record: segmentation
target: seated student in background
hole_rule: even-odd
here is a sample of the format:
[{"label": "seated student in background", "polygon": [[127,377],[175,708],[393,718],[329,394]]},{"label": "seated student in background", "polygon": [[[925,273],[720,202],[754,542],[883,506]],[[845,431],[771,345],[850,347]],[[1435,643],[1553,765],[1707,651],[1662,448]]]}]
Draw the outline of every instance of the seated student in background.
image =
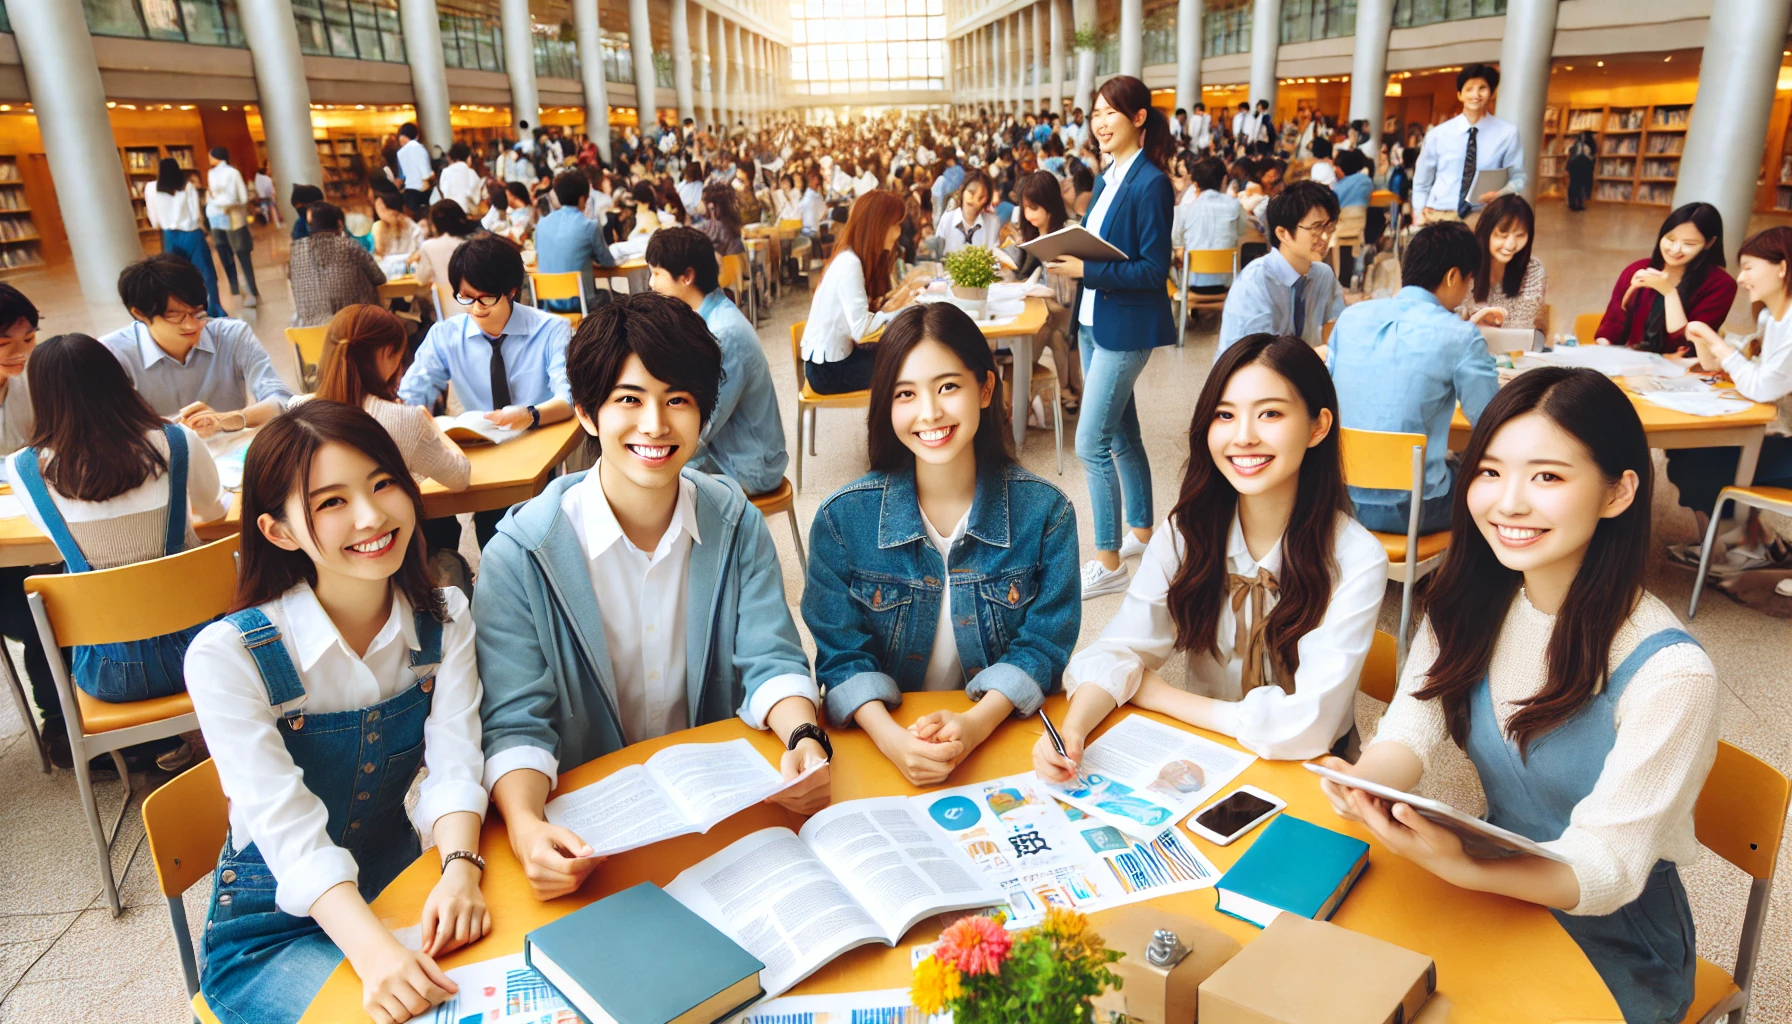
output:
[{"label": "seated student in background", "polygon": [[1544,318],[1546,275],[1542,262],[1532,252],[1535,230],[1534,211],[1521,195],[1509,194],[1498,197],[1484,207],[1474,232],[1481,255],[1468,298],[1455,310],[1471,323],[1522,330],[1549,330]]},{"label": "seated student in background", "polygon": [[1697,202],[1678,207],[1662,222],[1653,254],[1628,265],[1619,275],[1595,335],[1599,344],[1618,344],[1663,353],[1684,352],[1692,347],[1684,335],[1689,322],[1701,322],[1719,332],[1733,303],[1737,285],[1725,268],[1722,216],[1712,204]]},{"label": "seated student in background", "polygon": [[[540,273],[578,272],[587,310],[598,303],[600,292],[595,288],[593,266],[613,267],[617,262],[603,239],[601,229],[597,223],[584,215],[583,207],[589,193],[589,182],[582,173],[566,171],[553,181],[553,193],[561,205],[541,220],[535,230],[534,244],[537,255],[536,271]],[[542,301],[542,307],[553,312],[579,312],[581,302],[576,298]],[[606,291],[601,294],[604,302],[609,300],[610,293]]]},{"label": "seated student in background", "polygon": [[[1449,529],[1454,472],[1446,461],[1450,423],[1458,404],[1472,425],[1500,387],[1495,363],[1478,328],[1454,313],[1469,293],[1482,258],[1474,234],[1460,222],[1440,222],[1421,229],[1408,244],[1401,257],[1402,289],[1391,298],[1361,302],[1340,315],[1330,338],[1328,364],[1341,401],[1344,428],[1427,434],[1421,534]],[[1357,519],[1370,530],[1404,535],[1408,532],[1411,492],[1351,487]]]},{"label": "seated student in background", "polygon": [[1314,162],[1308,168],[1308,179],[1330,187],[1335,186],[1339,177],[1339,169],[1333,161],[1333,144],[1321,134],[1312,138],[1310,145],[1310,151]]},{"label": "seated student in background", "polygon": [[[415,529],[422,516],[421,496],[390,436],[368,413],[339,403],[313,400],[273,420],[254,440],[245,460],[240,568],[234,612],[201,631],[186,654],[189,693],[230,807],[230,832],[218,862],[203,943],[201,979],[206,1001],[222,1021],[294,1022],[345,957],[363,984],[363,1007],[377,1019],[399,1022],[423,1013],[457,991],[434,959],[489,933],[492,919],[480,890],[484,862],[476,855],[487,798],[481,785],[480,688],[471,612],[463,595],[431,584]],[[367,905],[421,853],[404,800],[419,770],[426,767],[414,815],[430,829],[444,864],[421,909],[421,951],[408,951]]]},{"label": "seated student in background", "polygon": [[[376,304],[381,301],[378,288],[386,282],[386,274],[360,241],[345,232],[343,210],[330,203],[318,202],[306,211],[312,233],[292,244],[288,264],[291,292],[294,303],[293,326],[322,326],[341,309],[352,304]],[[386,197],[396,203],[400,199],[394,194]]]},{"label": "seated student in background", "polygon": [[121,362],[133,385],[159,417],[177,419],[203,437],[260,426],[278,413],[293,394],[274,370],[267,353],[249,324],[237,319],[205,317],[206,282],[189,261],[171,254],[158,254],[127,266],[118,279],[119,297],[134,322],[98,339]]},{"label": "seated student in background", "polygon": [[1326,259],[1339,213],[1338,199],[1329,187],[1313,182],[1297,182],[1286,187],[1266,203],[1266,234],[1275,246],[1263,257],[1248,264],[1235,278],[1224,305],[1215,358],[1242,337],[1262,333],[1299,336],[1315,347],[1322,343],[1324,323],[1336,320],[1345,307],[1344,293]]},{"label": "seated student in background", "polygon": [[1425,615],[1411,649],[1396,696],[1355,766],[1333,757],[1320,762],[1339,771],[1409,792],[1452,744],[1465,750],[1486,792],[1488,821],[1545,845],[1568,863],[1527,856],[1487,861],[1466,856],[1460,838],[1412,811],[1327,782],[1321,784],[1339,815],[1361,822],[1384,847],[1457,886],[1550,907],[1605,981],[1627,1022],[1679,1022],[1692,1000],[1696,952],[1693,919],[1677,867],[1699,858],[1692,811],[1717,751],[1719,691],[1711,661],[1663,603],[1643,589],[1649,544],[1652,471],[1648,443],[1632,402],[1607,377],[1586,369],[1544,368],[1522,374],[1500,391],[1469,439],[1463,463],[1474,470],[1457,492],[1454,536],[1425,596]]},{"label": "seated student in background", "polygon": [[[476,617],[487,686],[483,708],[486,780],[535,897],[544,901],[576,890],[599,862],[575,832],[547,823],[543,808],[559,772],[636,742],[738,715],[750,727],[771,729],[787,749],[781,768],[789,779],[830,757],[816,722],[820,698],[785,600],[781,569],[764,519],[734,482],[686,468],[718,399],[724,356],[698,315],[681,301],[645,292],[603,307],[582,322],[566,357],[579,422],[602,451],[593,469],[557,478],[536,498],[512,508],[483,552]],[[828,774],[825,769],[773,801],[804,815],[828,803]]]},{"label": "seated student in background", "polygon": [[[1172,246],[1193,250],[1237,250],[1242,237],[1250,228],[1250,221],[1240,202],[1222,190],[1226,173],[1224,164],[1215,157],[1203,157],[1188,164],[1189,193],[1177,206],[1172,231]],[[1197,273],[1190,277],[1191,291],[1200,294],[1217,294],[1226,292],[1233,279],[1233,274]],[[1175,166],[1179,166],[1189,157],[1187,153],[1177,155]]]},{"label": "seated student in background", "polygon": [[1047,172],[1037,171],[1023,177],[1017,187],[1021,214],[1015,235],[1016,243],[1003,250],[1015,265],[1014,278],[1024,280],[1043,269],[1038,283],[1053,290],[1053,294],[1045,299],[1047,318],[1034,338],[1033,359],[1036,367],[1043,353],[1050,349],[1062,392],[1061,399],[1066,411],[1074,414],[1079,408],[1083,381],[1081,361],[1074,353],[1073,311],[1081,281],[1050,270],[1035,256],[1019,245],[1062,228],[1070,221],[1057,180]]},{"label": "seated student in background", "polygon": [[880,327],[924,285],[918,279],[897,287],[894,282],[894,247],[901,234],[904,211],[903,201],[891,192],[875,191],[854,201],[845,226],[837,234],[834,250],[815,289],[801,344],[804,378],[818,394],[836,394],[869,388],[875,348],[858,346],[860,340]]},{"label": "seated student in background", "polygon": [[[817,646],[816,679],[827,688],[826,706],[831,724],[857,723],[910,783],[937,784],[1007,719],[1033,715],[1057,686],[1081,624],[1076,513],[1062,491],[1014,463],[997,389],[997,369],[989,346],[966,313],[946,303],[908,309],[891,322],[879,347],[868,416],[871,472],[824,501],[810,530],[809,575],[801,610]],[[969,712],[934,711],[906,729],[890,717],[905,692],[963,689],[976,704]]]},{"label": "seated student in background", "polygon": [[995,249],[1002,221],[990,206],[993,187],[990,177],[980,169],[973,169],[967,173],[957,194],[958,206],[940,216],[936,232],[943,241],[943,253],[948,254],[973,245]]},{"label": "seated student in background", "polygon": [[378,259],[393,256],[413,256],[424,239],[424,228],[410,216],[399,196],[376,192],[374,196],[375,221],[372,232],[374,248],[373,255]]},{"label": "seated student in background", "polygon": [[[447,267],[454,251],[470,237],[480,230],[478,223],[470,219],[458,203],[444,199],[429,207],[429,237],[424,240],[413,258],[416,278],[421,285],[431,286],[448,280]],[[449,316],[454,310],[444,308],[442,313]]]},{"label": "seated student in background", "polygon": [[752,325],[718,285],[719,270],[714,246],[701,230],[680,227],[661,230],[650,240],[645,258],[651,270],[650,285],[655,292],[678,299],[696,311],[722,350],[723,374],[715,406],[705,425],[691,468],[732,477],[751,496],[778,490],[789,462],[784,433],[766,356]]},{"label": "seated student in background", "polygon": [[[30,443],[35,433],[35,418],[28,382],[28,362],[36,346],[39,311],[32,301],[12,285],[0,283],[0,456],[9,455]],[[60,701],[23,589],[24,578],[59,571],[56,565],[0,567],[0,632],[23,646],[23,661],[34,699],[42,718],[42,732],[49,746],[52,764],[65,769],[72,766]],[[112,765],[109,757],[101,757],[95,765]]]},{"label": "seated student in background", "polygon": [[[1060,729],[1068,757],[1060,757],[1044,736],[1034,749],[1034,767],[1047,781],[1066,781],[1078,767],[1087,735],[1119,704],[1131,703],[1228,736],[1264,758],[1300,760],[1352,745],[1356,683],[1371,644],[1385,587],[1387,559],[1382,545],[1350,517],[1338,442],[1338,398],[1317,354],[1299,339],[1262,334],[1243,339],[1220,357],[1198,398],[1188,438],[1189,456],[1177,504],[1151,541],[1121,606],[1098,640],[1073,656],[1064,674],[1071,706]],[[1187,651],[1187,690],[1167,683],[1158,672],[1174,652]]]},{"label": "seated student in background", "polygon": [[[572,414],[565,367],[565,353],[571,327],[563,317],[517,302],[526,275],[518,250],[500,237],[489,235],[472,238],[454,251],[448,266],[455,304],[465,311],[436,323],[429,331],[399,385],[399,400],[431,410],[451,381],[465,410],[485,412],[487,420],[507,430],[524,430],[565,420]],[[481,547],[489,540],[504,510],[475,512],[474,523]]]}]

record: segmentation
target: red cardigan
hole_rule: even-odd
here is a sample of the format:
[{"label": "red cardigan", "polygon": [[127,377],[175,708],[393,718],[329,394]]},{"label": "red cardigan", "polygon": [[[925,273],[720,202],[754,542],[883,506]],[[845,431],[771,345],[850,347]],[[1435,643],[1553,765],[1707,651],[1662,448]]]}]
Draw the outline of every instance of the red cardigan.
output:
[{"label": "red cardigan", "polygon": [[[1618,277],[1596,335],[1613,343],[1636,347],[1642,344],[1648,316],[1654,302],[1661,301],[1662,297],[1651,289],[1639,289],[1632,295],[1629,309],[1621,305],[1634,273],[1649,266],[1650,259],[1640,259],[1628,265]],[[1711,267],[1690,302],[1684,302],[1688,322],[1701,321],[1720,331],[1733,303],[1737,290],[1735,279],[1722,267]],[[1684,330],[1665,335],[1666,347],[1671,351],[1684,343]]]}]

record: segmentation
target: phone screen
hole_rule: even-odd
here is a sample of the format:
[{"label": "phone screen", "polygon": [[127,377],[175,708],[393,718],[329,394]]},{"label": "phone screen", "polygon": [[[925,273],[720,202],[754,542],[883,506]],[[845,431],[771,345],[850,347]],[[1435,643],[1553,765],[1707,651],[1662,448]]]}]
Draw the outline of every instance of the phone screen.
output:
[{"label": "phone screen", "polygon": [[1220,836],[1230,836],[1242,830],[1265,813],[1273,809],[1275,805],[1247,792],[1240,790],[1198,816],[1196,820],[1201,826]]}]

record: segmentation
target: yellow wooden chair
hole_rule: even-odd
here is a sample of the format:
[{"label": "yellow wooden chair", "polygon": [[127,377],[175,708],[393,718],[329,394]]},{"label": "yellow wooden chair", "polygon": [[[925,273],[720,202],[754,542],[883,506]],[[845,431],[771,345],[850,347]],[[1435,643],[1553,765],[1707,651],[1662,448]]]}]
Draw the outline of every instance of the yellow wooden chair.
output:
[{"label": "yellow wooden chair", "polygon": [[[1063,412],[1061,401],[1060,379],[1055,369],[1040,362],[1034,365],[1030,376],[1028,397],[1030,402],[1032,398],[1049,392],[1053,423],[1058,475],[1063,475]],[[1013,359],[1011,349],[1001,349],[997,355],[998,371],[1002,384],[1002,392],[998,397],[1004,409],[1011,408],[1009,388],[1013,386]]]},{"label": "yellow wooden chair", "polygon": [[779,486],[772,491],[756,495],[749,495],[749,500],[765,518],[782,513],[787,515],[794,546],[802,573],[806,580],[806,552],[794,504],[794,488],[787,478],[781,480]]},{"label": "yellow wooden chair", "polygon": [[228,806],[214,760],[206,759],[147,795],[141,808],[146,836],[159,887],[166,898],[192,1010],[200,1021],[215,1021],[200,991],[199,972],[183,898],[185,892],[213,871],[228,834]]},{"label": "yellow wooden chair", "polygon": [[1397,690],[1398,679],[1396,666],[1398,659],[1398,644],[1395,637],[1378,629],[1372,639],[1372,643],[1359,678],[1359,692],[1385,704],[1390,704]]},{"label": "yellow wooden chair", "polygon": [[1389,559],[1388,579],[1403,583],[1402,607],[1396,641],[1396,666],[1403,666],[1406,655],[1414,591],[1417,580],[1436,567],[1448,546],[1450,534],[1446,531],[1420,536],[1419,527],[1422,511],[1427,438],[1425,434],[1372,431],[1342,428],[1340,437],[1346,484],[1358,488],[1410,491],[1411,510],[1407,534],[1371,532],[1383,545]]},{"label": "yellow wooden chair", "polygon": [[578,298],[579,308],[578,313],[550,311],[567,320],[575,330],[588,312],[587,298],[585,294],[581,275],[575,271],[551,273],[529,272],[529,277],[533,304],[539,308],[544,301]]},{"label": "yellow wooden chair", "polygon": [[1179,316],[1177,339],[1180,347],[1192,311],[1223,309],[1227,293],[1194,295],[1189,292],[1194,274],[1236,274],[1238,270],[1238,249],[1217,250],[1184,250],[1181,266],[1181,300],[1178,304]]},{"label": "yellow wooden chair", "polygon": [[1751,994],[1751,985],[1771,897],[1775,868],[1792,790],[1787,778],[1773,767],[1729,743],[1720,741],[1716,758],[1695,806],[1695,834],[1701,844],[1750,876],[1751,884],[1739,938],[1734,976],[1701,957],[1696,962],[1694,998],[1683,1024],[1713,1024],[1728,1013],[1730,1024],[1744,1024]]},{"label": "yellow wooden chair", "polygon": [[1603,317],[1603,313],[1594,312],[1578,314],[1575,318],[1573,326],[1574,335],[1581,345],[1594,345],[1597,341],[1597,329]]},{"label": "yellow wooden chair", "polygon": [[1700,564],[1690,600],[1688,614],[1689,620],[1695,615],[1707,572],[1720,521],[1726,506],[1731,502],[1753,509],[1763,509],[1792,516],[1792,489],[1762,486],[1726,486],[1721,491],[1712,512],[1701,550]]},{"label": "yellow wooden chair", "polygon": [[1362,248],[1366,227],[1367,207],[1349,207],[1341,210],[1336,225],[1329,254],[1329,262],[1338,280],[1342,283],[1348,283],[1340,265],[1342,249],[1346,247],[1357,249]]},{"label": "yellow wooden chair", "polygon": [[801,490],[804,453],[805,417],[807,413],[808,453],[815,454],[814,443],[816,410],[823,408],[868,408],[870,396],[869,390],[864,390],[828,395],[824,395],[814,391],[806,380],[801,344],[806,322],[800,321],[791,325],[791,337],[793,366],[798,387],[796,426],[797,430],[795,487],[798,494]]},{"label": "yellow wooden chair", "polygon": [[[146,640],[207,622],[227,611],[235,595],[237,535],[178,554],[115,568],[84,573],[31,576],[23,584],[42,645],[48,653],[66,647]],[[192,703],[186,692],[136,702],[110,703],[94,699],[74,685],[64,658],[51,657],[49,664],[63,708],[78,790],[96,848],[104,893],[115,916],[122,912],[108,852],[132,795],[127,769],[119,750],[198,729]],[[127,789],[110,831],[103,825],[88,769],[89,759],[109,752]]]},{"label": "yellow wooden chair", "polygon": [[285,329],[286,336],[293,345],[301,383],[314,390],[320,376],[327,334],[327,324],[311,327],[289,327]]},{"label": "yellow wooden chair", "polygon": [[750,323],[757,324],[757,305],[751,265],[748,255],[743,253],[720,257],[718,268],[718,286],[732,291],[744,299],[744,310]]}]

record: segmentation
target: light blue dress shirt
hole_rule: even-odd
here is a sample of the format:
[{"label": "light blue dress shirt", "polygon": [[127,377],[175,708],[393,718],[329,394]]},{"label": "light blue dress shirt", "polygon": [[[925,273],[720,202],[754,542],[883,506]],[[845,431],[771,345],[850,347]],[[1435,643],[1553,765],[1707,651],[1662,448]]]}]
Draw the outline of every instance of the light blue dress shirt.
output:
[{"label": "light blue dress shirt", "polygon": [[703,432],[693,467],[733,478],[749,495],[766,493],[778,488],[788,464],[786,440],[766,357],[754,327],[719,288],[708,295],[697,310],[722,349],[724,375],[715,408]]},{"label": "light blue dress shirt", "polygon": [[1375,185],[1366,170],[1352,174],[1343,176],[1332,186],[1341,208],[1356,207],[1368,207]]},{"label": "light blue dress shirt", "polygon": [[[593,264],[609,267],[615,266],[615,260],[603,238],[600,226],[576,208],[562,206],[541,219],[536,228],[535,241],[538,273],[580,272],[584,294],[588,304],[596,297],[593,272]],[[568,306],[564,311],[578,311],[577,300],[560,300]]]},{"label": "light blue dress shirt", "polygon": [[[403,403],[431,407],[451,380],[465,410],[493,411],[490,371],[492,345],[488,337],[468,313],[460,313],[434,325],[420,345],[413,362],[400,383],[399,394]],[[572,332],[566,318],[532,307],[515,304],[503,331],[503,353],[512,406],[539,405],[555,397],[572,402],[565,366],[566,348]]]},{"label": "light blue dress shirt", "polygon": [[[1250,219],[1237,199],[1219,190],[1202,190],[1187,202],[1177,206],[1172,243],[1190,250],[1237,250],[1242,235],[1251,227]],[[1191,286],[1224,285],[1231,281],[1233,274],[1193,274],[1190,281]]]},{"label": "light blue dress shirt", "polygon": [[[1241,338],[1258,333],[1299,336],[1315,347],[1322,343],[1324,323],[1337,319],[1344,310],[1344,293],[1328,263],[1314,262],[1303,279],[1278,251],[1272,248],[1267,254],[1244,267],[1226,296],[1215,358]],[[1296,286],[1302,290],[1303,321],[1296,323]]]},{"label": "light blue dress shirt", "polygon": [[248,405],[271,398],[290,399],[293,393],[273,369],[267,352],[248,323],[233,318],[215,318],[205,322],[198,344],[188,353],[184,362],[178,362],[155,343],[146,325],[138,320],[99,339],[117,357],[136,389],[159,416],[174,416],[193,402],[203,402],[217,412],[239,411]]},{"label": "light blue dress shirt", "polygon": [[[1417,164],[1412,195],[1415,206],[1454,212],[1458,210],[1470,124],[1461,114],[1429,130],[1425,137]],[[1488,113],[1473,125],[1476,130],[1476,172],[1503,168],[1509,172],[1508,182],[1500,192],[1520,192],[1525,184],[1523,143],[1515,125]],[[1472,211],[1482,208],[1476,192],[1468,197]]]},{"label": "light blue dress shirt", "polygon": [[[1458,403],[1472,425],[1499,388],[1496,367],[1479,330],[1442,305],[1430,290],[1408,285],[1390,298],[1360,302],[1340,315],[1330,337],[1328,362],[1338,394],[1341,424],[1345,428],[1426,434],[1427,438],[1424,498],[1432,499],[1448,492],[1452,480],[1445,464],[1451,420]],[[1408,495],[1396,491],[1349,488],[1356,504],[1393,506]]]}]

